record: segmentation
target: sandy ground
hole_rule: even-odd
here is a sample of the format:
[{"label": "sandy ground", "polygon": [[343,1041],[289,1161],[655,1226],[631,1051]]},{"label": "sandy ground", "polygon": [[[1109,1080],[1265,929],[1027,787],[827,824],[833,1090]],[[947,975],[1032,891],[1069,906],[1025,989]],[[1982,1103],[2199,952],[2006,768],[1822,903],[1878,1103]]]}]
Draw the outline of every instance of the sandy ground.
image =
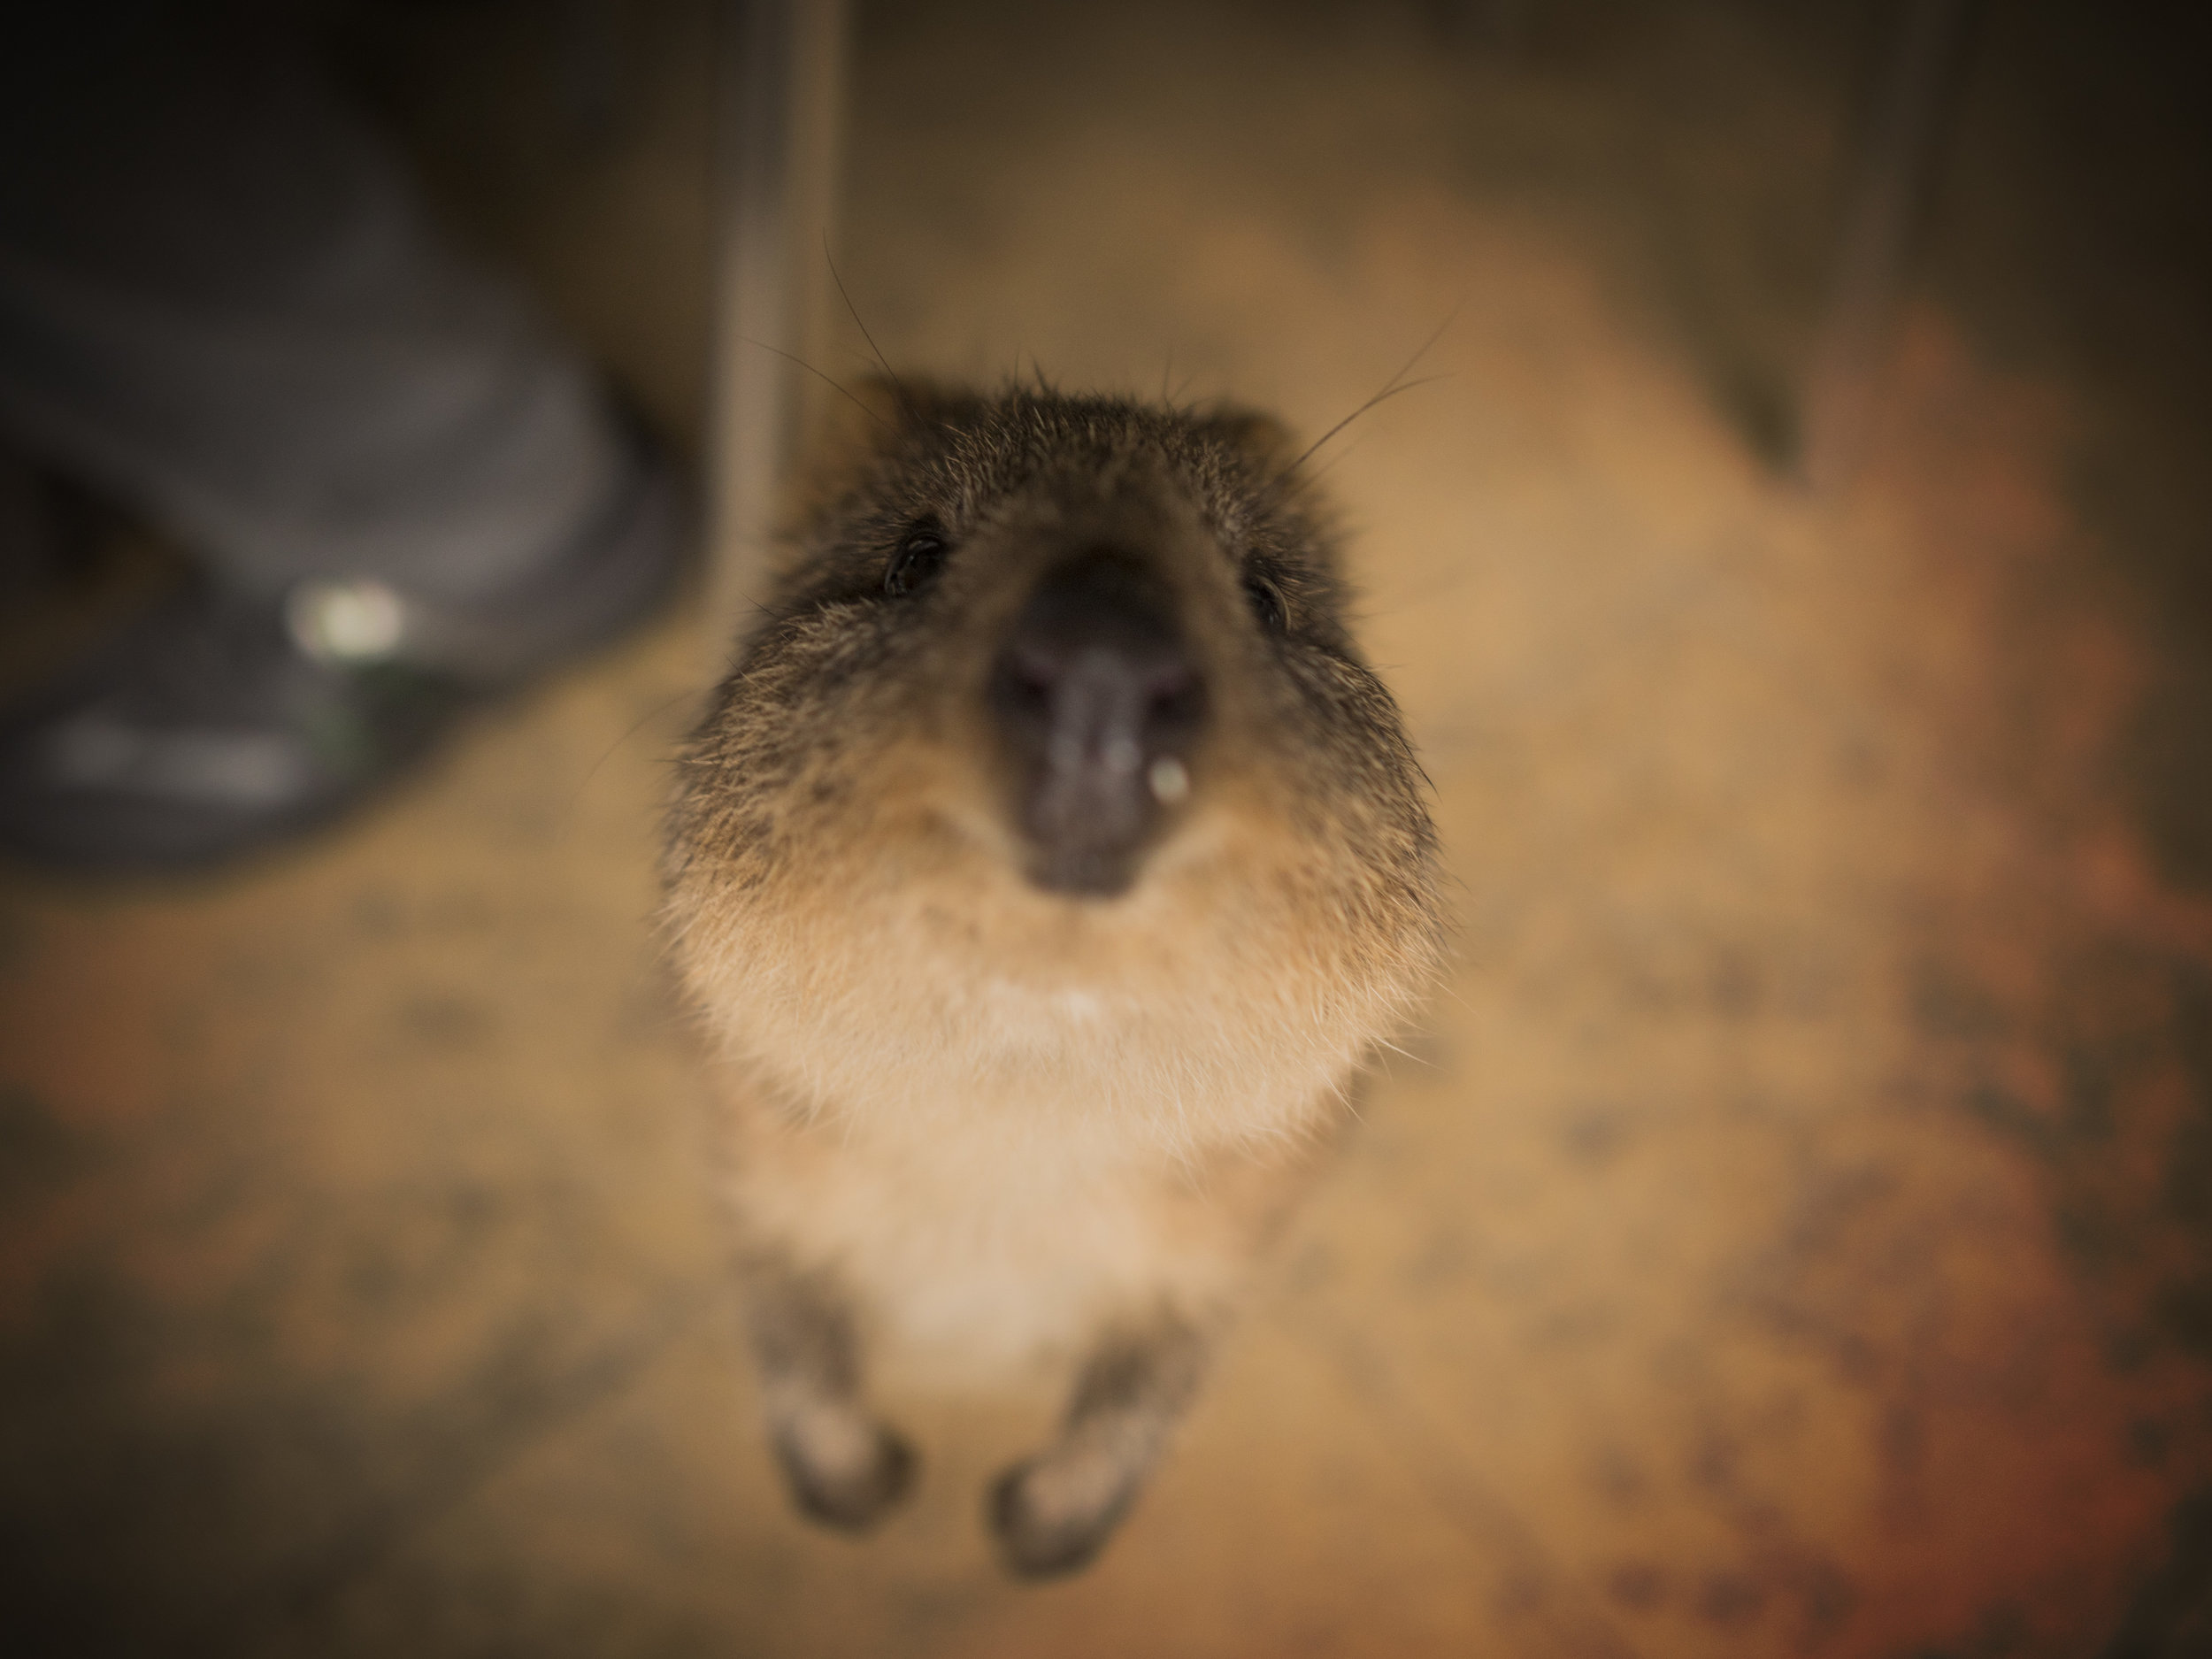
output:
[{"label": "sandy ground", "polygon": [[[2206,312],[2147,185],[2116,172],[2102,194],[2056,173],[2050,64],[2097,88],[2119,73],[2029,11],[1985,40],[1865,476],[1846,501],[1809,502],[1769,465],[1815,307],[1863,27],[1737,9],[1527,8],[1520,28],[1441,45],[1418,13],[1132,7],[1034,19],[1017,8],[870,10],[856,75],[844,268],[859,314],[902,367],[1263,403],[1317,434],[1372,394],[1447,317],[1421,388],[1373,411],[1322,457],[1356,535],[1369,646],[1400,692],[1436,789],[1460,922],[1450,981],[1375,1081],[1346,1164],[1304,1219],[1157,1484],[1093,1572],[1041,1591],[1002,1582],[979,1534],[979,1484],[1037,1425],[1028,1405],[898,1401],[930,1458],[918,1504],[864,1544],[812,1532],[788,1515],[763,1447],[695,1160],[689,1042],[656,964],[651,860],[665,756],[707,655],[690,610],[469,730],[428,774],[333,837],[236,877],[151,888],[0,882],[0,1476],[12,1615],[60,1653],[946,1655],[2185,1655],[2212,1646],[2212,878],[2201,780]],[[696,438],[704,312],[706,42],[695,6],[626,12],[614,127],[595,138],[563,121],[537,10],[403,11],[352,36],[350,62],[411,139],[458,234],[518,268],[672,434]],[[825,367],[864,372],[856,332]]]}]

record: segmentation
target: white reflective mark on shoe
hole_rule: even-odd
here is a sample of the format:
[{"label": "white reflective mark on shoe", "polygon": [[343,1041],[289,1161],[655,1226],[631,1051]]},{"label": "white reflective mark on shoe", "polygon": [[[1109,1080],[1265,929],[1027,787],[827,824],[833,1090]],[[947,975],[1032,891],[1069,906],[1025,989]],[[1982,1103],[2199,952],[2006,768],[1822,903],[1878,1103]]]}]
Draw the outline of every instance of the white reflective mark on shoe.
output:
[{"label": "white reflective mark on shoe", "polygon": [[313,780],[309,764],[285,738],[266,733],[212,730],[146,732],[103,717],[84,716],[56,728],[49,739],[52,775],[64,787],[251,807],[283,804],[305,793]]},{"label": "white reflective mark on shoe", "polygon": [[1156,760],[1148,770],[1148,781],[1156,800],[1164,805],[1174,805],[1189,795],[1190,781],[1187,768],[1179,759],[1171,756],[1164,756]]},{"label": "white reflective mark on shoe", "polygon": [[397,594],[379,581],[363,580],[346,582],[308,582],[298,585],[286,596],[286,621],[295,642],[308,655],[323,661],[359,662],[389,657],[399,646],[406,629],[406,608]]}]

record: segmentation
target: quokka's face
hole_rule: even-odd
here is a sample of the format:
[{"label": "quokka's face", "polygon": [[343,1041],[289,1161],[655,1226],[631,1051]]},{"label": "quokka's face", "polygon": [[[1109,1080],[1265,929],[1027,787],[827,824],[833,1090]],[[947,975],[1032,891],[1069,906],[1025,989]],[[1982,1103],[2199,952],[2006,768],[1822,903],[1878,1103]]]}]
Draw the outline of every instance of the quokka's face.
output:
[{"label": "quokka's face", "polygon": [[1432,951],[1430,826],[1394,704],[1349,641],[1333,551],[1271,423],[1243,413],[1193,414],[1022,392],[991,398],[931,394],[883,398],[883,419],[834,465],[798,533],[761,622],[692,743],[674,822],[670,869],[680,915],[721,938],[726,955],[827,954],[845,964],[826,998],[849,987],[855,927],[926,977],[964,957],[980,972],[1094,983],[1132,975],[1164,988],[1191,975],[1241,977],[1256,1013],[1271,1000],[1337,1001],[1356,979],[1395,1001]]}]

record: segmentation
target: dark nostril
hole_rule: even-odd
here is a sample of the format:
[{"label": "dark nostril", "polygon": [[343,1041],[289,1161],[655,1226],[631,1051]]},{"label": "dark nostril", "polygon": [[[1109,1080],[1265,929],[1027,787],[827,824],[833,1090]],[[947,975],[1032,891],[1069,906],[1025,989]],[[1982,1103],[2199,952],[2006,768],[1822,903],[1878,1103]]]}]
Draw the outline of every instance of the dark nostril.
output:
[{"label": "dark nostril", "polygon": [[1148,725],[1178,728],[1194,725],[1203,708],[1202,685],[1195,670],[1184,662],[1156,667],[1144,687]]},{"label": "dark nostril", "polygon": [[1004,690],[1023,703],[1041,710],[1048,707],[1054,692],[1062,677],[1063,663],[1056,657],[1018,641],[1008,649],[1000,678]]}]

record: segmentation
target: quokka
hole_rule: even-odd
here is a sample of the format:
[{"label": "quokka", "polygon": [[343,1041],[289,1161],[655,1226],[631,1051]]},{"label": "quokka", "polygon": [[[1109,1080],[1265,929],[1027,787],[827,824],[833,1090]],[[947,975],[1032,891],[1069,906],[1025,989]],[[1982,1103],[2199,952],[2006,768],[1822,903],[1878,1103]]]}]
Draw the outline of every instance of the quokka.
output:
[{"label": "quokka", "polygon": [[865,1528],[906,1493],[916,1458],[868,1401],[864,1355],[884,1336],[930,1344],[984,1371],[1058,1356],[1074,1373],[1058,1437],[994,1483],[986,1512],[1007,1566],[1029,1577],[1073,1571],[1095,1555],[1155,1464],[1269,1240],[1316,1171],[1362,1060],[1425,992],[1440,955],[1434,837],[1420,774],[1390,696],[1350,640],[1336,541],[1283,428],[1266,417],[1017,389],[989,395],[885,383],[862,399],[872,419],[831,442],[786,540],[764,611],[681,757],[664,860],[669,919],[681,979],[715,1039],[715,1136],[772,1446],[800,1508],[833,1526]]}]

